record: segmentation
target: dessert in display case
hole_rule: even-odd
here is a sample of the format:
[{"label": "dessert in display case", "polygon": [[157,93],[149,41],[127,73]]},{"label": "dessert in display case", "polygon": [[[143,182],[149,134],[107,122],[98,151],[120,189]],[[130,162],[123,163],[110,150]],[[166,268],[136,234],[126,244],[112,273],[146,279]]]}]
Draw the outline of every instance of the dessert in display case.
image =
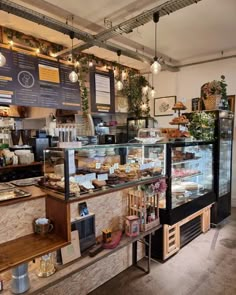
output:
[{"label": "dessert in display case", "polygon": [[119,145],[102,145],[90,146],[74,149],[67,149],[51,148],[44,151],[44,177],[40,180],[39,184],[60,194],[67,200],[71,198],[80,197],[86,194],[92,194],[100,191],[104,191],[108,192],[109,189],[118,187],[120,188],[142,183],[148,181],[155,181],[156,178],[165,175],[165,161],[164,161],[166,145],[161,143],[153,145],[133,144]]},{"label": "dessert in display case", "polygon": [[127,140],[128,142],[138,136],[138,133],[139,129],[144,128],[153,128],[154,126],[154,119],[150,117],[145,117],[135,118],[129,117],[131,118],[127,118]]},{"label": "dessert in display case", "polygon": [[161,198],[159,202],[160,209],[161,223],[169,224],[173,224],[181,220],[191,214],[214,202],[215,201],[213,169],[213,143],[200,141],[189,141],[187,142],[175,142],[167,144],[166,167],[168,177],[167,181],[168,185],[166,195]]}]

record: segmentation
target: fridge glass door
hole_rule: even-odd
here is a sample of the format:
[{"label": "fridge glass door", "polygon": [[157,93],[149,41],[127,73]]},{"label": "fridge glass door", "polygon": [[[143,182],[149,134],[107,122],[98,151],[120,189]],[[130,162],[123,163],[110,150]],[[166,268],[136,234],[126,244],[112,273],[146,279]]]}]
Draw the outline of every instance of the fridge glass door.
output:
[{"label": "fridge glass door", "polygon": [[220,119],[220,138],[219,167],[219,197],[220,197],[230,192],[231,188],[231,174],[232,146],[232,119],[227,118],[224,118]]}]

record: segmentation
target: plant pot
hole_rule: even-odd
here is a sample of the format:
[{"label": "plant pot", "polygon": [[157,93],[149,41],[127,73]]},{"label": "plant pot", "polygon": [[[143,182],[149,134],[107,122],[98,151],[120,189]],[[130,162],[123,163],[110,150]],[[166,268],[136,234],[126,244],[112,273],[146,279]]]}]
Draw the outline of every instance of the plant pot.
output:
[{"label": "plant pot", "polygon": [[221,101],[221,95],[212,95],[208,96],[205,100],[204,98],[204,105],[206,110],[215,110],[219,109],[220,99]]}]

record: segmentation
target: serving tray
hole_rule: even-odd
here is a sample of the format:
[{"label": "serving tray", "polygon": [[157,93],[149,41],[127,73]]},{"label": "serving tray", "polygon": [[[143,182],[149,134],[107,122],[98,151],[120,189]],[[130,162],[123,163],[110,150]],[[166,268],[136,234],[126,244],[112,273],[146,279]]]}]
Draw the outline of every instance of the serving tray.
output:
[{"label": "serving tray", "polygon": [[3,201],[14,199],[20,198],[27,197],[31,195],[31,193],[25,191],[20,189],[15,188],[13,189],[6,190],[4,191],[0,191],[0,202]]}]

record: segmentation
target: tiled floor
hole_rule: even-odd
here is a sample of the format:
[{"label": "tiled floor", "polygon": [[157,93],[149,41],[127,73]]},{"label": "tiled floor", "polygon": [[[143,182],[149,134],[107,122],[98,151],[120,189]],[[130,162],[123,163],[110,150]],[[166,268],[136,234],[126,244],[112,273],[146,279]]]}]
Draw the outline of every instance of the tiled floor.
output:
[{"label": "tiled floor", "polygon": [[217,228],[213,228],[208,232],[199,236],[193,241],[180,250],[176,255],[164,263],[152,261],[150,274],[146,275],[139,269],[132,267],[117,276],[94,291],[89,295],[143,295],[141,294],[153,295],[236,295],[236,208],[233,208],[231,217],[226,220]]}]

